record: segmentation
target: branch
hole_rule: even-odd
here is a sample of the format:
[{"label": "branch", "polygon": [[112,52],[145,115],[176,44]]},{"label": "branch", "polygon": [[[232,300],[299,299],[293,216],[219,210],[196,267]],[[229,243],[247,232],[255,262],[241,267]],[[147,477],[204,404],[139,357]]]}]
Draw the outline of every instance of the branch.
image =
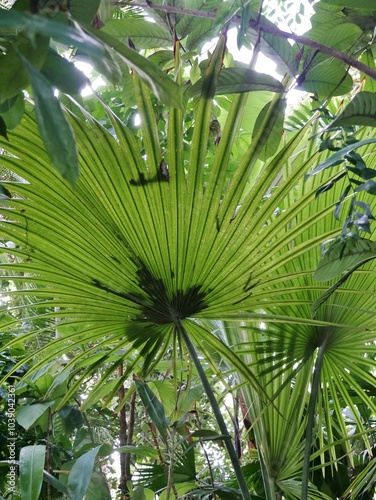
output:
[{"label": "branch", "polygon": [[[310,47],[341,61],[357,69],[374,80],[376,80],[376,71],[355,58],[311,39],[281,30],[275,26],[267,26],[257,21],[249,20],[249,27],[259,33],[264,32],[280,38],[289,39],[305,46]],[[157,10],[161,10],[168,13],[173,13],[209,19],[215,19],[217,13],[183,8],[167,5],[156,4],[151,2],[146,3],[126,1],[117,1],[116,6],[129,6],[140,7],[146,9],[151,8]],[[235,16],[228,22],[239,24],[240,20],[239,16]]]}]

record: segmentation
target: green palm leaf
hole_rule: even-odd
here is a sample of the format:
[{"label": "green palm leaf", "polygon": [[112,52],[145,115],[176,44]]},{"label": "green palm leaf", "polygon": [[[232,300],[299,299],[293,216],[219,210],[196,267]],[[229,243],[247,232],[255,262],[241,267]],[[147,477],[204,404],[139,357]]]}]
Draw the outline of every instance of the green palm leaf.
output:
[{"label": "green palm leaf", "polygon": [[[329,178],[326,170],[303,182],[306,172],[325,159],[325,153],[304,156],[310,124],[287,139],[278,152],[259,169],[258,162],[285,102],[276,94],[231,180],[226,175],[241,116],[239,111],[250,97],[247,93],[234,97],[219,145],[211,157],[208,153],[212,101],[223,55],[225,38],[221,38],[205,73],[202,94],[195,109],[193,137],[186,155],[184,151],[182,110],[170,109],[165,152],[161,147],[151,99],[143,83],[134,75],[135,94],[141,119],[142,141],[107,111],[114,130],[114,136],[84,112],[67,114],[79,147],[81,174],[74,189],[55,174],[41,141],[33,114],[26,114],[21,125],[10,134],[10,143],[2,143],[1,163],[20,179],[6,184],[13,196],[2,209],[1,229],[3,240],[16,243],[10,267],[13,282],[26,284],[20,293],[34,298],[34,317],[45,320],[45,325],[20,336],[24,342],[56,327],[55,318],[61,319],[56,338],[31,356],[40,357],[32,369],[66,354],[72,382],[61,405],[100,367],[110,361],[97,390],[101,389],[118,365],[126,361],[124,377],[110,387],[109,399],[132,371],[145,378],[169,347],[191,339],[204,356],[215,350],[238,374],[251,415],[268,481],[268,499],[279,490],[297,499],[296,475],[301,474],[309,391],[317,350],[326,341],[319,389],[322,407],[319,411],[329,435],[335,413],[342,435],[347,431],[341,412],[343,405],[351,407],[358,428],[363,424],[349,394],[352,388],[361,400],[376,411],[370,397],[362,393],[360,379],[373,385],[374,360],[364,352],[373,352],[374,321],[373,282],[373,262],[345,282],[311,318],[311,305],[327,288],[313,281],[312,274],[318,262],[320,243],[340,231],[329,207],[341,196],[341,182],[322,195],[326,202],[319,207],[313,203],[318,186]],[[207,326],[206,320],[231,320],[232,328],[221,337]],[[12,318],[5,327],[13,329],[17,319]],[[251,186],[247,185],[252,172],[255,180]]]}]

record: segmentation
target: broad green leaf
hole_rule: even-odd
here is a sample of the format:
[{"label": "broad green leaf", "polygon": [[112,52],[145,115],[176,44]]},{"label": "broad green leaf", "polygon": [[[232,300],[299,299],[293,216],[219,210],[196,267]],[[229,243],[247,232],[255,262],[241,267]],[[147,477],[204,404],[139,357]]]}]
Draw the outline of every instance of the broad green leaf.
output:
[{"label": "broad green leaf", "polygon": [[375,258],[376,256],[376,242],[367,239],[359,238],[349,238],[344,241],[340,241],[330,245],[324,254],[313,276],[316,281],[326,281],[330,280],[343,272],[350,270]]},{"label": "broad green leaf", "polygon": [[[177,483],[175,484],[175,488],[179,498],[184,498],[185,495],[196,487],[196,484],[193,482],[186,482],[186,480],[190,478],[188,477],[187,476],[184,480],[184,476],[180,477],[179,476],[181,475],[175,474],[174,473],[174,478]],[[164,489],[159,496],[159,500],[172,500],[176,497],[173,491],[171,491],[167,499],[166,489],[165,491]]]},{"label": "broad green leaf", "polygon": [[305,77],[303,82],[300,82],[298,88],[307,92],[313,93],[319,96],[325,97],[330,96],[337,96],[349,93],[354,85],[351,77],[343,66],[332,62],[333,61],[326,61],[311,69]]},{"label": "broad green leaf", "polygon": [[43,481],[43,473],[45,460],[46,446],[44,445],[35,445],[33,446],[26,446],[20,449],[19,464],[20,488],[22,499],[29,500],[39,500]]},{"label": "broad green leaf", "polygon": [[[0,9],[0,28],[10,28],[24,31],[27,36],[34,37],[37,33],[47,38],[47,51],[48,45],[48,38],[52,38],[68,46],[74,46],[86,55],[90,57],[93,63],[107,78],[114,83],[120,79],[121,75],[120,68],[113,58],[109,48],[94,37],[87,34],[82,30],[74,27],[39,16],[30,14],[25,12],[18,12],[14,10],[4,10]],[[43,52],[37,56],[40,58]],[[32,64],[35,61],[31,60]]]},{"label": "broad green leaf", "polygon": [[85,500],[111,500],[111,495],[108,484],[106,478],[104,474],[100,472],[94,471],[91,476],[91,480],[88,488],[85,495]]},{"label": "broad green leaf", "polygon": [[[260,45],[262,53],[276,63],[278,67],[280,67],[283,73],[287,72],[291,75],[295,75],[299,64],[297,55],[299,51],[295,44],[293,47],[287,40],[261,31],[260,38]],[[258,31],[254,31],[249,28],[247,35],[251,43],[254,44],[258,41],[259,37]],[[273,23],[263,16],[260,16],[260,23],[269,26],[274,26]]]},{"label": "broad green leaf", "polygon": [[73,18],[78,21],[84,23],[91,23],[93,19],[98,11],[101,1],[102,0],[69,0],[69,10]]},{"label": "broad green leaf", "polygon": [[84,497],[88,489],[92,476],[95,460],[101,446],[97,446],[97,447],[87,452],[79,457],[72,467],[68,477],[67,487],[70,498],[70,500],[83,500]]},{"label": "broad green leaf", "polygon": [[145,80],[150,86],[156,96],[166,104],[172,107],[181,108],[182,104],[181,99],[181,87],[175,83],[172,79],[147,59],[120,42],[114,37],[106,33],[101,30],[97,32],[88,28],[86,29],[116,51],[126,64],[139,74],[141,78]]},{"label": "broad green leaf", "polygon": [[[1,76],[0,83],[0,104],[4,103],[18,94],[21,90],[26,88],[29,84],[29,77],[27,72],[23,65],[19,55],[21,54],[37,68],[41,67],[45,59],[49,43],[49,39],[43,36],[36,36],[33,41],[29,40],[24,34],[20,33],[17,38],[17,43],[1,42],[3,49],[0,53],[0,72]],[[0,26],[1,28],[2,13],[3,12],[0,8]]]},{"label": "broad green leaf", "polygon": [[154,500],[155,498],[155,493],[152,489],[145,488],[141,485],[140,484],[132,493],[132,497],[131,495],[132,500]]},{"label": "broad green leaf", "polygon": [[[223,68],[219,75],[215,95],[220,95],[265,90],[272,92],[283,92],[283,85],[276,79],[268,75],[246,68]],[[201,94],[203,83],[203,78],[196,82],[193,86],[188,89],[185,94],[190,97],[195,97]]]},{"label": "broad green leaf", "polygon": [[[259,159],[264,161],[274,155],[277,151],[282,138],[285,113],[286,105],[286,100],[281,98],[277,107],[278,113],[273,127],[270,131],[268,135],[267,140],[265,144],[259,154]],[[262,125],[270,109],[271,103],[268,103],[261,111],[256,120],[253,133],[253,139],[257,133],[259,129]]]},{"label": "broad green leaf", "polygon": [[27,430],[32,427],[35,423],[44,413],[48,411],[49,407],[52,406],[53,402],[47,403],[40,403],[28,405],[21,406],[17,412],[16,418],[18,423],[25,429]]},{"label": "broad green leaf", "polygon": [[166,432],[169,424],[166,418],[164,409],[161,403],[153,392],[148,386],[148,385],[140,380],[135,380],[137,391],[145,407],[147,413],[158,430],[163,441],[167,444]]},{"label": "broad green leaf", "polygon": [[251,16],[252,9],[250,1],[241,8],[240,15],[241,19],[240,26],[238,30],[237,39],[237,44],[238,50],[240,50],[244,42],[244,38],[248,29],[249,24],[249,20]]},{"label": "broad green leaf", "polygon": [[4,102],[0,107],[0,113],[1,117],[5,123],[7,129],[12,130],[20,124],[25,108],[25,103],[24,94],[21,92],[14,97]]},{"label": "broad green leaf", "polygon": [[79,169],[77,148],[72,129],[67,120],[58,101],[55,96],[48,80],[40,73],[23,57],[23,62],[28,73],[32,85],[34,98],[36,107],[36,115],[41,136],[42,137],[47,151],[56,170],[57,170],[73,187],[79,175]]},{"label": "broad green leaf", "polygon": [[7,133],[7,127],[5,121],[1,115],[0,116],[0,135],[4,137],[8,140]]},{"label": "broad green leaf", "polygon": [[188,51],[195,50],[203,45],[206,41],[210,39],[210,38],[213,33],[213,19],[201,19],[197,18],[193,28],[189,33],[186,42],[186,48]]},{"label": "broad green leaf", "polygon": [[[321,23],[318,19],[315,23],[314,27],[304,35],[311,39],[315,40],[327,46],[342,52],[347,53],[359,40],[362,35],[362,30],[356,25],[348,22],[344,23],[334,21],[335,25],[331,26],[326,23]],[[311,65],[316,65],[321,62],[328,59],[329,55],[319,53],[311,60]],[[312,49],[309,53],[313,56]]]},{"label": "broad green leaf", "polygon": [[113,19],[108,21],[102,29],[101,31],[109,34],[123,44],[127,44],[129,38],[131,39],[137,49],[154,49],[164,47],[170,47],[172,43],[172,39],[171,34],[163,29],[155,23],[152,23],[144,19],[128,19]]},{"label": "broad green leaf", "polygon": [[89,82],[87,77],[72,63],[65,58],[57,54],[54,50],[50,49],[47,54],[46,58],[42,67],[41,72],[51,84],[62,92],[71,95],[78,95]]},{"label": "broad green leaf", "polygon": [[358,148],[368,144],[376,143],[376,138],[371,138],[357,142],[345,147],[338,151],[315,167],[312,171],[306,174],[306,179],[326,169],[339,164],[347,154],[353,151]]},{"label": "broad green leaf", "polygon": [[342,0],[322,0],[322,2],[331,5],[339,6],[343,7],[345,5],[347,8],[360,9],[375,11],[376,11],[376,1],[374,0],[346,0],[345,2]]},{"label": "broad green leaf", "polygon": [[326,129],[330,129],[340,127],[345,127],[350,125],[367,126],[376,126],[376,93],[364,91],[356,94],[355,96],[342,112]]}]

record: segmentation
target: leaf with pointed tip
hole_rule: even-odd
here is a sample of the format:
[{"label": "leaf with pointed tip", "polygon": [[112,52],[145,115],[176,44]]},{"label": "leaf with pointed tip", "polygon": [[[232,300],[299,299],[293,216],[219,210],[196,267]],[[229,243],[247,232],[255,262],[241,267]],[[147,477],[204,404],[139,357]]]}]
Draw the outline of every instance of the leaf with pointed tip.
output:
[{"label": "leaf with pointed tip", "polygon": [[72,467],[68,478],[67,487],[70,500],[83,500],[91,481],[95,460],[95,459],[102,445],[100,445],[80,456]]},{"label": "leaf with pointed tip", "polygon": [[22,118],[25,108],[25,101],[23,92],[21,92],[12,98],[4,102],[0,107],[0,113],[1,117],[5,123],[7,129],[12,130],[21,122]]},{"label": "leaf with pointed tip", "polygon": [[27,430],[34,425],[37,421],[44,413],[48,411],[49,407],[52,406],[53,402],[46,403],[40,403],[28,405],[21,406],[17,413],[17,417],[16,417],[18,424],[22,426],[23,428]]},{"label": "leaf with pointed tip", "polygon": [[376,242],[362,238],[349,238],[345,241],[340,241],[330,245],[324,254],[313,276],[315,280],[321,282],[330,280],[343,272],[356,268],[372,259],[376,258]]},{"label": "leaf with pointed tip", "polygon": [[[276,79],[270,75],[259,73],[251,69],[245,68],[225,68],[220,71],[215,92],[215,95],[231,94],[255,91],[264,90],[272,92],[283,92],[283,85]],[[201,94],[203,83],[203,77],[184,93],[189,97],[195,97]]]},{"label": "leaf with pointed tip", "polygon": [[376,126],[376,93],[364,91],[356,94],[355,96],[338,117],[334,119],[332,123],[327,128],[327,130],[351,125],[366,126]]},{"label": "leaf with pointed tip", "polygon": [[79,167],[77,147],[72,129],[62,110],[59,102],[54,95],[53,91],[48,80],[39,72],[34,67],[27,59],[21,56],[25,67],[29,75],[33,91],[36,108],[36,114],[40,132],[47,151],[56,170],[73,186],[79,175]]}]

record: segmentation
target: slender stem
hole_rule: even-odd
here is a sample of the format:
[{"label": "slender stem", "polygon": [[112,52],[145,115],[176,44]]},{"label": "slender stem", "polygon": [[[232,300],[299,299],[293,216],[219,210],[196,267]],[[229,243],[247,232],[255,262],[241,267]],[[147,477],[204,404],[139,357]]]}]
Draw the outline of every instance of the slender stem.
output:
[{"label": "slender stem", "polygon": [[251,498],[239,461],[234,448],[232,440],[229,434],[219,406],[214,394],[213,390],[198,357],[195,347],[192,342],[180,319],[176,319],[176,328],[181,335],[186,345],[191,358],[193,361],[204,388],[206,394],[208,398],[221,433],[237,479],[243,500],[250,500]]},{"label": "slender stem", "polygon": [[320,384],[322,367],[328,338],[327,334],[323,342],[318,349],[318,353],[315,365],[310,397],[309,401],[305,443],[304,460],[303,464],[302,485],[302,491],[301,500],[308,500],[308,487],[309,479],[310,459],[313,435],[315,414],[315,410]]},{"label": "slender stem", "polygon": [[[249,20],[249,27],[258,32],[264,32],[280,38],[289,39],[293,40],[298,43],[312,48],[326,54],[347,64],[357,69],[376,81],[376,71],[360,61],[353,57],[343,53],[335,49],[322,44],[314,40],[298,35],[281,30],[274,25],[265,25],[257,21]],[[198,17],[213,19],[217,16],[215,12],[201,11],[160,4],[156,4],[151,2],[146,3],[134,1],[117,1],[115,5],[122,6],[131,6],[145,8],[152,8],[157,10],[161,10],[165,12],[176,13]],[[228,22],[239,24],[239,16],[233,16]]]}]

